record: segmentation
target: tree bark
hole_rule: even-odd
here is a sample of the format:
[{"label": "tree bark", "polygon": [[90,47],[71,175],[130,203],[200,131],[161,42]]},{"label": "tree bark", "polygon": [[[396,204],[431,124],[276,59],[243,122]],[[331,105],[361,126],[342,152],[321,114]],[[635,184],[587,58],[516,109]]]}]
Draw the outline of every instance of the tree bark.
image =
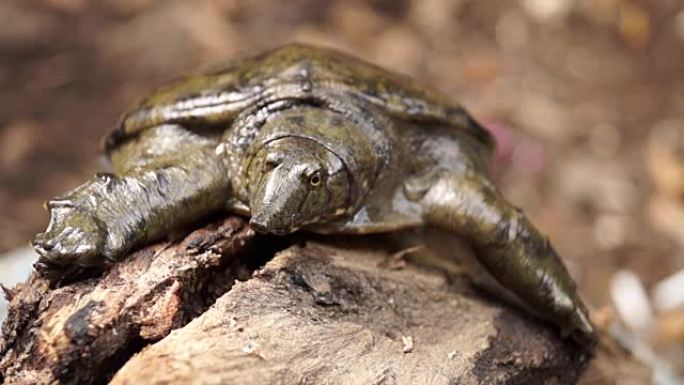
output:
[{"label": "tree bark", "polygon": [[473,289],[466,275],[448,277],[440,271],[411,264],[387,264],[389,253],[380,245],[358,247],[339,241],[263,237],[255,235],[240,218],[228,216],[189,234],[181,242],[164,242],[144,248],[104,271],[64,271],[52,266],[9,291],[10,307],[0,343],[0,373],[5,384],[438,384],[574,384],[588,362],[588,354],[568,340],[561,340],[556,329]]}]

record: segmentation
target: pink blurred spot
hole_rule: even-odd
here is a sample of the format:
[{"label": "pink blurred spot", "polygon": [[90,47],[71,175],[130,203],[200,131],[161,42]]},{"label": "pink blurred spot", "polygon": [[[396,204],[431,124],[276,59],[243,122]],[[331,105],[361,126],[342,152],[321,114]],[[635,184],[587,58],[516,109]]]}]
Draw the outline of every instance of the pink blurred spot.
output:
[{"label": "pink blurred spot", "polygon": [[491,120],[493,121],[484,121],[483,124],[494,137],[497,143],[493,158],[493,169],[494,173],[499,173],[508,167],[512,167],[533,173],[537,173],[542,172],[545,164],[545,156],[543,146],[539,143],[533,140],[516,136],[514,130],[509,127],[505,122]]},{"label": "pink blurred spot", "polygon": [[492,134],[495,139],[497,144],[493,158],[493,162],[492,167],[494,172],[497,173],[509,166],[514,149],[512,132],[505,123],[498,121],[484,121],[482,123],[487,130]]}]

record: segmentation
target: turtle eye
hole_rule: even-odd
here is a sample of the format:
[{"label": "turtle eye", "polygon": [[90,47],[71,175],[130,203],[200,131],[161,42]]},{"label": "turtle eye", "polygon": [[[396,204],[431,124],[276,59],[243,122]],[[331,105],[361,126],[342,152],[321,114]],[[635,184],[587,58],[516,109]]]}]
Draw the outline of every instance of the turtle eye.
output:
[{"label": "turtle eye", "polygon": [[322,181],[322,177],[320,171],[316,171],[309,175],[309,184],[313,187],[319,187]]}]

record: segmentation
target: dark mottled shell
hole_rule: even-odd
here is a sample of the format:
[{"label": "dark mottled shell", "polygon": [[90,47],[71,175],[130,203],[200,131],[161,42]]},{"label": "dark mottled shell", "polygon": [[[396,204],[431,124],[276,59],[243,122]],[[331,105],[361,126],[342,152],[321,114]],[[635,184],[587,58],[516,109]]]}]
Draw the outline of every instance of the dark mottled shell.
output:
[{"label": "dark mottled shell", "polygon": [[226,127],[244,109],[267,104],[276,100],[289,99],[314,100],[332,95],[336,97],[354,97],[385,109],[390,115],[400,119],[448,125],[471,132],[487,146],[492,146],[492,140],[488,132],[471,119],[464,109],[436,90],[424,87],[407,77],[392,73],[360,60],[335,51],[295,44],[286,46],[255,56],[235,61],[220,69],[206,73],[185,77],[158,90],[143,100],[126,115],[106,139],[105,146],[108,150],[130,137],[149,127],[163,123],[178,123],[189,127],[216,126]]}]

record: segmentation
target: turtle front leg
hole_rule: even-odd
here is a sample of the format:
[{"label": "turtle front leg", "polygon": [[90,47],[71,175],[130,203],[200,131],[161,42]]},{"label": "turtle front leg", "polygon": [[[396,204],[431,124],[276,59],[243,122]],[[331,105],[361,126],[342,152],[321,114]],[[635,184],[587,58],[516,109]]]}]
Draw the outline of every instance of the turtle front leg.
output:
[{"label": "turtle front leg", "polygon": [[536,313],[560,325],[563,336],[571,335],[580,343],[589,345],[594,343],[596,337],[586,309],[576,291],[576,285],[559,257],[549,243],[548,239],[537,230],[519,209],[507,202],[489,180],[474,171],[466,171],[462,173],[446,173],[440,176],[423,198],[426,222],[459,234],[469,240],[479,261],[494,278],[515,294]]},{"label": "turtle front leg", "polygon": [[[127,163],[136,165],[117,174],[99,174],[93,179],[62,196],[46,203],[52,217],[45,233],[38,234],[33,242],[34,247],[44,260],[58,264],[96,265],[116,261],[134,248],[157,239],[212,212],[222,209],[230,194],[230,184],[227,171],[221,158],[215,154],[213,148],[204,142],[183,137],[178,143],[183,143],[181,147],[168,148],[166,153],[157,153],[149,160],[136,163],[127,158]],[[146,153],[147,146],[162,145],[153,134],[130,144],[130,155]],[[175,135],[183,131],[179,128],[170,131],[168,127],[158,131],[159,135]],[[167,143],[171,140],[165,136]]]}]

